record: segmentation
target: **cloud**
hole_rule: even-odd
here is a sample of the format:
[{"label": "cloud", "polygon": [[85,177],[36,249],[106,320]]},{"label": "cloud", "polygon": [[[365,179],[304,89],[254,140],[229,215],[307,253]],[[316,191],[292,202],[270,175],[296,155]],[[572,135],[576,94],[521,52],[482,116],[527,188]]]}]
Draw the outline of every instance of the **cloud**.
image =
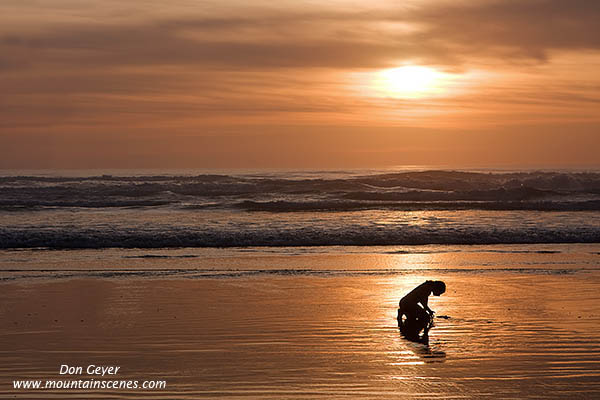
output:
[{"label": "cloud", "polygon": [[[318,13],[318,9],[300,13],[287,12],[255,14],[245,17],[181,17],[164,20],[135,21],[129,24],[64,24],[46,33],[6,33],[0,40],[1,49],[0,68],[69,66],[85,68],[91,66],[115,67],[126,65],[196,65],[204,67],[240,69],[289,68],[382,68],[404,60],[415,59],[441,65],[459,65],[477,57],[508,57],[514,60],[546,60],[552,50],[587,49],[598,50],[600,46],[600,3],[586,0],[536,0],[528,1],[483,2],[433,5],[421,8],[396,8],[368,13],[355,13],[348,11]],[[400,32],[382,27],[390,23],[418,27],[413,31]]]},{"label": "cloud", "polygon": [[[141,1],[60,1],[60,10],[38,9],[40,2],[9,1],[10,9],[1,9],[8,20],[17,13],[19,22],[0,27],[0,135],[15,135],[27,131],[65,130],[97,135],[117,127],[132,130],[147,126],[188,130],[194,127],[276,123],[299,124],[318,123],[328,125],[345,123],[378,124],[412,122],[422,116],[456,114],[452,124],[464,123],[466,114],[474,121],[508,121],[510,115],[530,113],[540,120],[550,113],[561,118],[590,118],[597,103],[597,80],[558,81],[563,75],[545,72],[527,86],[529,77],[511,83],[511,87],[490,88],[490,82],[480,80],[485,92],[465,97],[404,102],[396,99],[369,98],[370,94],[356,95],[359,89],[345,87],[344,74],[388,68],[407,61],[429,64],[448,70],[515,68],[531,64],[552,66],[556,53],[585,50],[593,53],[600,50],[600,2],[575,0],[429,2],[425,5],[398,6],[398,1],[372,10],[317,5],[313,2],[269,8],[263,5],[248,10],[229,2],[202,3],[177,1],[166,16]],[[432,118],[426,123],[448,124],[448,119]],[[49,21],[40,24],[47,12]],[[26,15],[34,15],[28,25]]]},{"label": "cloud", "polygon": [[417,17],[420,22],[427,24],[430,28],[421,36],[424,41],[442,40],[451,48],[470,54],[489,56],[498,56],[509,55],[516,60],[529,58],[543,60],[548,59],[548,53],[554,50],[579,50],[583,49],[600,50],[600,2],[581,0],[564,1],[560,0],[512,1],[497,1],[485,2],[466,5],[451,5],[420,10]]}]

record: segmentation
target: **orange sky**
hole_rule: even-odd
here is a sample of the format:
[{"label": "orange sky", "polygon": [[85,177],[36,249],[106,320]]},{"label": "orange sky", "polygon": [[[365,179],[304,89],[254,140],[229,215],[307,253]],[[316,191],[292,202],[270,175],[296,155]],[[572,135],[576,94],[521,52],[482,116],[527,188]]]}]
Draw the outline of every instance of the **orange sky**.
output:
[{"label": "orange sky", "polygon": [[261,1],[131,0],[127,2],[111,0],[3,0],[0,4],[0,168],[265,167],[370,167],[411,164],[454,166],[600,167],[600,126],[600,2],[586,0],[474,1],[375,1],[370,3],[351,1]]}]

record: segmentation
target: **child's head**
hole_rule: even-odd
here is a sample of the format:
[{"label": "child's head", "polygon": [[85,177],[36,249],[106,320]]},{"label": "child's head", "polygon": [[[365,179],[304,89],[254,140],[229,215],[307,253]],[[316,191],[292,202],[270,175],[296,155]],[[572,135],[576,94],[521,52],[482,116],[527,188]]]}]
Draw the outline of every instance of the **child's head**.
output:
[{"label": "child's head", "polygon": [[432,281],[432,292],[435,296],[439,296],[445,292],[446,288],[446,286],[444,282],[442,281]]}]

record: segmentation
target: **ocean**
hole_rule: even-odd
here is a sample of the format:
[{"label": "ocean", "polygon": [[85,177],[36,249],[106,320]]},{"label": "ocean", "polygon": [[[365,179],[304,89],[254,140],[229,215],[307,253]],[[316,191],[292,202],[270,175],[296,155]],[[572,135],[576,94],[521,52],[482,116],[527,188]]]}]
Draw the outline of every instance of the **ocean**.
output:
[{"label": "ocean", "polygon": [[0,176],[0,249],[37,248],[55,249],[148,248],[287,246],[353,246],[449,244],[574,243],[598,243],[600,238],[600,172],[496,172],[436,171],[312,171],[296,172],[282,171],[229,174],[142,174],[124,170],[117,174],[99,173],[84,175],[76,171],[65,177],[58,174]]}]

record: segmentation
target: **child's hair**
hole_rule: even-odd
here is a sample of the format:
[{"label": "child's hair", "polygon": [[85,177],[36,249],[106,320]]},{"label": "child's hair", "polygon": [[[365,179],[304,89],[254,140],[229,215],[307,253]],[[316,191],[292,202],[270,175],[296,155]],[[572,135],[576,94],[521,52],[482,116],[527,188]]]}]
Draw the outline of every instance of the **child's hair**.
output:
[{"label": "child's hair", "polygon": [[442,281],[431,281],[432,285],[432,291],[434,295],[439,296],[445,292],[446,290],[446,286],[444,282]]}]

